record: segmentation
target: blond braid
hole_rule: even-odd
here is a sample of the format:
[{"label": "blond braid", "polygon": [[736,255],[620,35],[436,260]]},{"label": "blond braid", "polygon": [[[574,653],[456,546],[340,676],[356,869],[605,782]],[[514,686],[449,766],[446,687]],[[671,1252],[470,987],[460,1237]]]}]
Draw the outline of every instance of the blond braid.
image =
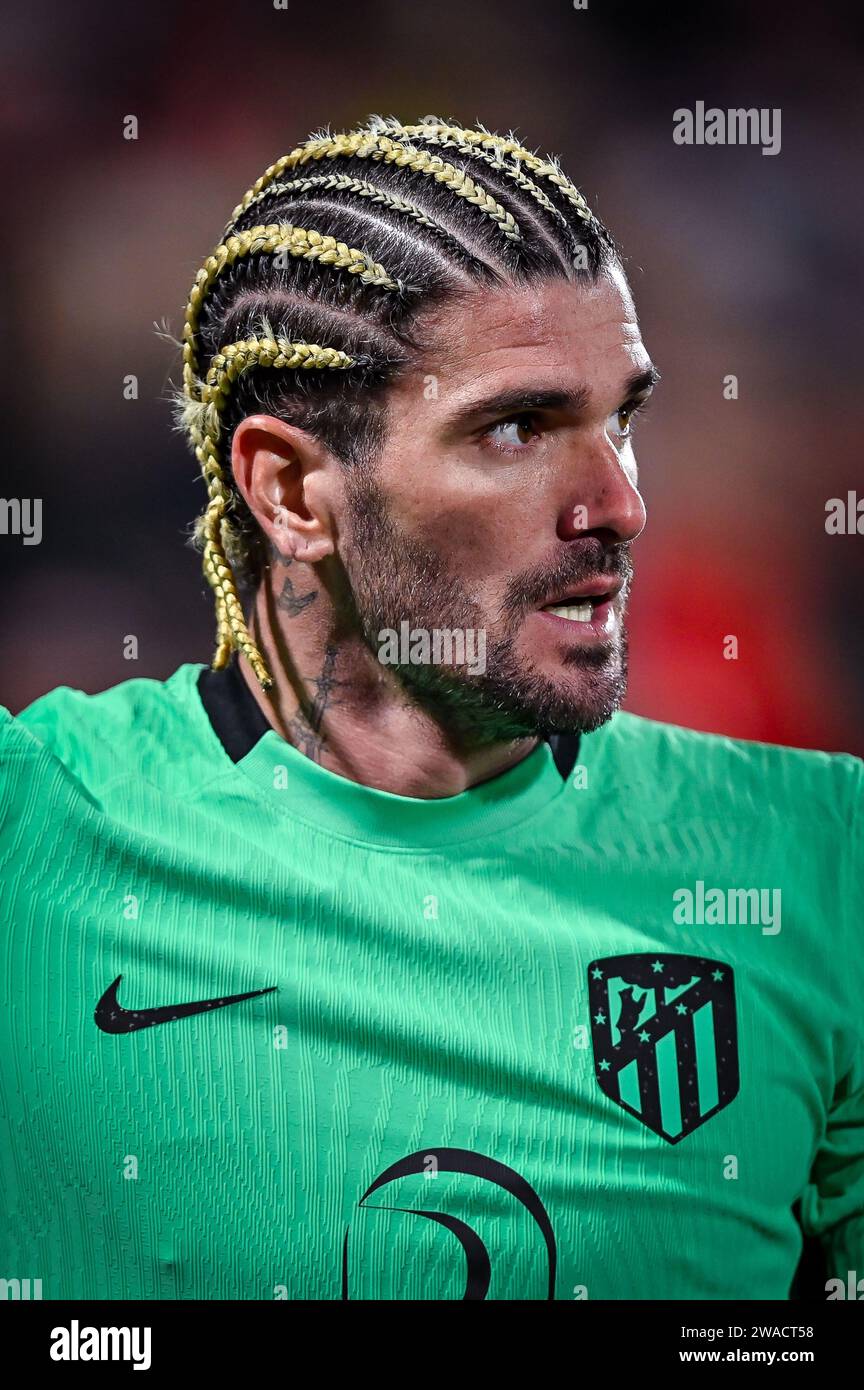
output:
[{"label": "blond braid", "polygon": [[403,288],[401,282],[391,278],[383,267],[363,252],[352,248],[328,235],[287,224],[270,224],[256,227],[228,237],[217,247],[198,272],[187,303],[182,337],[183,345],[183,382],[187,397],[194,399],[196,390],[197,356],[196,338],[201,309],[205,297],[222,271],[246,255],[284,250],[294,257],[321,263],[357,276],[364,283],[395,290]]},{"label": "blond braid", "polygon": [[484,189],[466,174],[436,156],[392,140],[386,136],[360,131],[311,140],[275,161],[247,192],[232,214],[232,222],[236,222],[255,197],[276,180],[288,169],[325,158],[350,157],[367,158],[404,167],[431,177],[449,188],[458,196],[477,206],[494,221],[507,239],[521,242],[521,232],[514,218]]},{"label": "blond braid", "polygon": [[409,126],[387,122],[386,130],[398,136],[405,136],[444,148],[452,148],[463,154],[482,159],[490,167],[505,174],[538,203],[544,210],[566,227],[566,218],[532,179],[522,173],[516,164],[509,164],[490,150],[470,143],[464,139],[462,129],[419,125]]},{"label": "blond braid", "polygon": [[227,551],[231,541],[231,528],[226,514],[232,501],[220,460],[219,440],[222,432],[222,414],[231,391],[240,374],[256,366],[289,369],[349,368],[357,360],[337,349],[275,337],[252,337],[224,346],[214,358],[201,393],[200,403],[193,403],[187,414],[187,423],[208,490],[209,502],[199,523],[198,534],[204,542],[203,570],[216,598],[217,646],[212,665],[218,670],[226,665],[233,648],[245,655],[262,687],[267,688],[273,684],[268,668],[248,630]]},{"label": "blond braid", "polygon": [[220,414],[237,377],[252,366],[309,369],[331,368],[344,369],[355,364],[355,359],[338,349],[313,344],[292,342],[282,337],[258,337],[254,336],[223,347],[214,357],[201,396],[202,402]]},{"label": "blond braid", "polygon": [[[344,175],[329,174],[270,184],[251,199],[244,210],[246,212],[263,199],[306,192],[318,187],[326,191],[348,191],[407,217],[430,230],[453,246],[461,255],[465,255],[465,248],[455,235],[413,203],[368,181]],[[234,224],[231,220],[223,231],[223,239],[231,233]]]},{"label": "blond braid", "polygon": [[442,124],[399,126],[399,132],[411,138],[422,138],[426,132],[433,131],[446,137],[461,141],[471,147],[492,148],[498,151],[500,155],[510,154],[540,177],[544,177],[558,187],[583,220],[590,220],[592,214],[583,196],[555,163],[541,159],[516,141],[483,131],[478,131]]}]

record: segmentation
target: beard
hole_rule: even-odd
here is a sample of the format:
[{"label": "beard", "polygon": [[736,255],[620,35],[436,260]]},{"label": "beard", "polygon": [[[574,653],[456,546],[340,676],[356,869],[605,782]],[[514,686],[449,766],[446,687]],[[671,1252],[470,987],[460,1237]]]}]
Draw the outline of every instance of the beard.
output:
[{"label": "beard", "polygon": [[408,699],[429,712],[452,737],[472,746],[553,733],[588,733],[604,724],[621,704],[627,685],[627,633],[621,621],[615,638],[602,648],[567,647],[561,656],[561,677],[548,676],[517,651],[521,620],[554,590],[559,591],[598,576],[624,581],[618,602],[623,613],[632,576],[628,542],[605,547],[596,536],[573,542],[548,564],[510,579],[495,623],[435,550],[399,529],[391,518],[384,495],[372,478],[361,472],[346,475],[349,525],[342,557],[352,609],[349,622],[377,658],[383,629],[398,631],[406,619],[412,629],[486,632],[485,671],[475,675],[463,667],[430,664],[390,664]]}]

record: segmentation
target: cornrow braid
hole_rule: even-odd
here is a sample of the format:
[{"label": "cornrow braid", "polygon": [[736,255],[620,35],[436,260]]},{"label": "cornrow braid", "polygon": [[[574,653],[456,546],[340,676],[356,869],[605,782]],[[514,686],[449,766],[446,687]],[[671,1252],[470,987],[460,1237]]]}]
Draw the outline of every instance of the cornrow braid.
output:
[{"label": "cornrow braid", "polygon": [[208,489],[209,503],[201,519],[200,536],[204,543],[203,569],[215,595],[217,623],[217,649],[212,665],[218,670],[226,665],[233,647],[247,657],[261,685],[267,689],[272,683],[272,678],[264,660],[249,633],[230,564],[226,555],[225,516],[231,501],[220,458],[221,413],[238,377],[255,366],[280,369],[347,369],[355,360],[340,350],[309,343],[293,342],[281,337],[251,337],[224,346],[214,359],[201,394],[202,411],[198,419],[189,414],[189,426]]},{"label": "cornrow braid", "polygon": [[285,251],[291,256],[319,262],[358,276],[362,282],[400,291],[404,287],[386,273],[383,267],[365,254],[328,235],[288,224],[272,224],[252,228],[229,237],[217,247],[198,272],[186,306],[183,334],[183,361],[184,385],[189,395],[195,394],[196,362],[196,334],[198,317],[203,300],[218,276],[242,256],[253,254]]},{"label": "cornrow braid", "polygon": [[543,160],[514,140],[501,137],[485,131],[478,131],[442,124],[400,126],[400,132],[411,138],[422,138],[427,131],[432,130],[439,134],[465,142],[468,146],[491,147],[502,155],[511,154],[541,177],[545,177],[559,189],[576,210],[578,215],[587,221],[592,215],[583,196],[552,160]]},{"label": "cornrow braid", "polygon": [[[433,144],[441,148],[455,149],[460,153],[482,159],[488,166],[507,175],[548,213],[556,218],[561,225],[567,226],[565,216],[551,201],[537,184],[520,170],[517,164],[508,164],[500,155],[476,143],[472,144],[463,138],[464,132],[456,128],[425,126],[421,125],[409,127],[388,123],[381,128],[395,135],[408,137],[413,141],[421,141],[426,144]],[[371,124],[370,129],[375,130],[375,126]]]},{"label": "cornrow braid", "polygon": [[[272,676],[248,629],[238,590],[259,584],[267,561],[265,533],[238,488],[230,467],[232,434],[243,417],[259,412],[276,416],[315,436],[346,469],[373,466],[387,439],[389,390],[398,378],[424,360],[427,312],[467,292],[558,278],[593,281],[618,254],[611,237],[554,160],[533,154],[514,139],[429,117],[416,126],[371,116],[364,126],[342,134],[317,133],[267,168],[236,206],[218,244],[196,276],[187,301],[182,336],[182,386],[175,395],[175,418],[194,450],[206,484],[207,502],[193,529],[216,605],[215,667],[224,666],[233,650],[244,654],[265,690]],[[450,163],[437,151],[454,151]],[[588,253],[572,257],[574,244]]]},{"label": "cornrow braid", "polygon": [[236,221],[256,195],[269,184],[279,179],[286,169],[324,158],[333,159],[341,156],[372,159],[395,164],[429,176],[450,188],[456,195],[477,206],[496,223],[507,238],[516,241],[521,240],[521,233],[514,217],[469,176],[437,157],[382,136],[362,132],[310,140],[279,160],[269,168],[244,196],[232,215],[232,221]]},{"label": "cornrow braid", "polygon": [[[407,217],[431,231],[462,257],[466,254],[464,246],[446,227],[432,218],[418,206],[368,181],[343,175],[329,174],[270,184],[253,197],[243,210],[241,216],[263,200],[286,194],[293,196],[314,190],[347,192],[380,205]],[[223,231],[223,240],[230,234],[235,225],[235,220],[231,220]]]}]

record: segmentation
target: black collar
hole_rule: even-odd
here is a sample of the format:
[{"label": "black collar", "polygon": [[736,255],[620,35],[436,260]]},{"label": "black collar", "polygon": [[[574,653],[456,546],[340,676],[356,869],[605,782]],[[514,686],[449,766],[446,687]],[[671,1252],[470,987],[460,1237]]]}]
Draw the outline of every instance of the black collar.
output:
[{"label": "black collar", "polygon": [[[198,691],[213,728],[229,757],[236,763],[246,756],[271,726],[241,674],[236,660],[232,660],[226,668],[215,670],[205,666],[198,679]],[[563,780],[569,777],[578,756],[579,735],[554,733],[547,736],[556,766]]]},{"label": "black collar", "polygon": [[214,730],[232,761],[236,763],[246,756],[271,726],[242,676],[236,661],[232,659],[228,666],[220,670],[205,667],[200,673],[197,684],[200,697]]}]

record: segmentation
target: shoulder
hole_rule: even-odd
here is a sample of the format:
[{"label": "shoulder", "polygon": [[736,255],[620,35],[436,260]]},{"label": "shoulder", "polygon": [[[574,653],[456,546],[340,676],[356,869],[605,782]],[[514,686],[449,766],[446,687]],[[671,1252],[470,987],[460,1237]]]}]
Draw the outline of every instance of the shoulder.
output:
[{"label": "shoulder", "polygon": [[3,708],[0,718],[0,770],[12,762],[60,766],[85,786],[94,790],[132,768],[145,777],[156,764],[164,763],[170,751],[188,745],[190,732],[201,719],[201,708],[195,684],[203,666],[186,664],[165,681],[144,678],[132,679],[94,695],[62,685],[42,696],[15,717]]},{"label": "shoulder", "polygon": [[864,760],[853,755],[795,748],[697,731],[621,711],[609,723],[600,760],[601,767],[614,763],[629,786],[650,792],[660,805],[696,801],[718,814],[759,815],[780,812],[786,817],[851,822],[864,801]]}]

